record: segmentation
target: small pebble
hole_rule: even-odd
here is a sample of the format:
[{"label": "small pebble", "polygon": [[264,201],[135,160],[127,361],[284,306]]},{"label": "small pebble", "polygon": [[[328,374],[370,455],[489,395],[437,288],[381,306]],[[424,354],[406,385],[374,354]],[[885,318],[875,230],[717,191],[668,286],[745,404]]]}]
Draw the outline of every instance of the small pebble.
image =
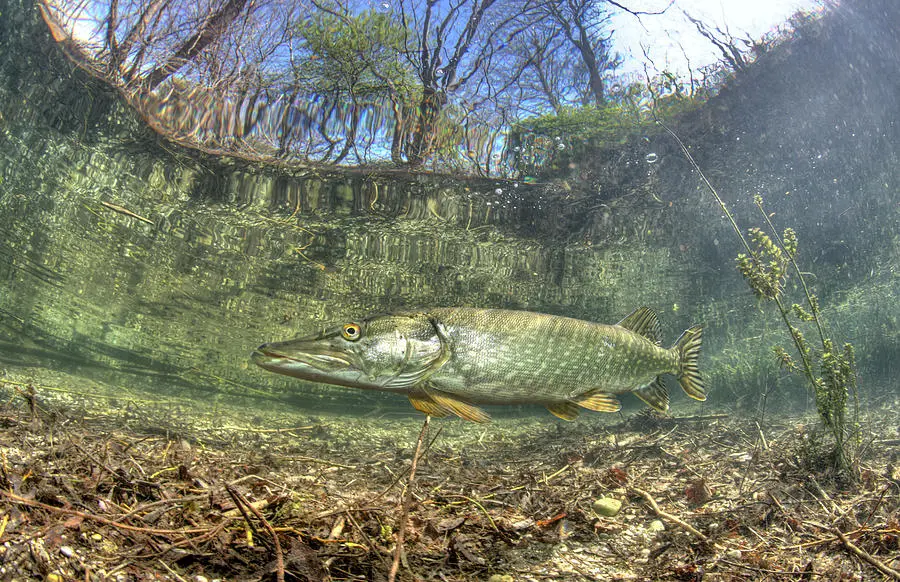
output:
[{"label": "small pebble", "polygon": [[591,508],[598,514],[607,517],[613,517],[617,515],[621,509],[622,505],[622,502],[614,498],[601,498],[594,501]]},{"label": "small pebble", "polygon": [[648,527],[648,531],[652,533],[659,533],[665,531],[665,527],[664,523],[660,520],[654,520],[650,522]]},{"label": "small pebble", "polygon": [[205,576],[201,575],[196,575],[194,578],[195,582],[208,582],[208,580]]},{"label": "small pebble", "polygon": [[740,560],[742,556],[742,554],[740,550],[734,549],[735,550],[730,550],[726,552],[726,557],[732,560]]},{"label": "small pebble", "polygon": [[97,542],[102,541],[103,538],[101,534],[97,533],[94,533],[90,536],[93,541]]},{"label": "small pebble", "polygon": [[71,558],[74,554],[74,550],[69,546],[62,546],[59,548],[61,554],[68,558]]},{"label": "small pebble", "polygon": [[63,576],[55,572],[51,572],[46,575],[45,582],[64,582]]}]

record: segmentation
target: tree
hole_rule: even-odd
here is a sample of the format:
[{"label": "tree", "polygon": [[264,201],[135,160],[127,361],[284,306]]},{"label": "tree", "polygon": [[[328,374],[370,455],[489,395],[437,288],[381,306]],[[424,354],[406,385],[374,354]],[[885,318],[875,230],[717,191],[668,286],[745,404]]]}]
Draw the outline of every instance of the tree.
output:
[{"label": "tree", "polygon": [[227,0],[201,22],[199,27],[186,39],[177,48],[166,60],[155,68],[145,77],[148,88],[152,90],[189,62],[197,58],[209,46],[221,38],[242,13],[247,4],[247,0]]},{"label": "tree", "polygon": [[[297,64],[299,78],[304,78],[305,90],[312,94],[327,95],[332,103],[347,102],[349,119],[343,125],[343,147],[333,161],[339,164],[355,148],[361,116],[364,110],[382,108],[387,100],[409,95],[413,81],[410,67],[396,58],[402,52],[405,35],[388,14],[370,10],[355,15],[344,7],[318,4],[320,10],[307,17],[298,25],[299,37],[306,58]],[[357,151],[356,159],[362,158]]]},{"label": "tree", "polygon": [[483,81],[490,75],[492,61],[503,53],[508,45],[539,17],[533,0],[511,0],[503,4],[495,0],[461,0],[444,4],[438,0],[425,0],[424,7],[416,0],[403,0],[400,4],[399,18],[403,29],[412,33],[404,48],[405,57],[414,68],[421,86],[421,94],[410,136],[398,135],[394,139],[403,139],[407,165],[418,167],[437,146],[438,124],[442,112],[449,102],[450,96],[477,78]]},{"label": "tree", "polygon": [[620,59],[611,50],[611,34],[604,33],[611,14],[606,8],[606,3],[602,0],[549,0],[544,6],[548,16],[570,44],[577,52],[586,73],[588,92],[584,93],[586,103],[591,102],[596,105],[603,105],[607,99],[604,76],[620,64]]}]

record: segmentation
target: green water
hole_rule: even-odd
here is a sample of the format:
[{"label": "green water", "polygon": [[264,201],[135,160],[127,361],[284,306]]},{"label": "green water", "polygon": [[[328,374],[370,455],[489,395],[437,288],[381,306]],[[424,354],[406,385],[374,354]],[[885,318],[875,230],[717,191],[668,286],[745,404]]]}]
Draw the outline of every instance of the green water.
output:
[{"label": "green water", "polygon": [[[772,402],[808,410],[812,403],[800,381],[780,370],[770,347],[789,341],[778,319],[753,297],[733,266],[739,245],[720,211],[669,137],[660,132],[582,155],[566,167],[530,181],[432,173],[281,169],[200,154],[159,140],[115,93],[71,64],[49,38],[32,4],[4,7],[0,93],[0,380],[35,384],[82,402],[164,402],[213,414],[223,405],[304,415],[322,412],[414,414],[403,397],[319,386],[269,374],[250,365],[248,355],[258,344],[315,332],[325,324],[398,309],[458,305],[527,309],[610,323],[644,304],[659,312],[666,345],[693,322],[705,324],[703,369],[711,398],[703,405],[675,394],[675,408],[685,413],[712,408],[754,412],[766,393]],[[754,78],[730,87],[711,103],[705,126],[684,126],[682,135],[745,227],[757,224],[749,199],[761,192],[778,227],[793,226],[801,239],[801,261],[821,299],[826,319],[840,337],[856,344],[863,387],[871,394],[895,392],[900,340],[897,291],[900,286],[900,181],[897,77],[886,77],[864,50],[838,51],[832,38],[799,45],[793,62],[771,65]],[[814,57],[825,45],[839,57]],[[540,415],[540,410],[513,408],[509,413]]]}]

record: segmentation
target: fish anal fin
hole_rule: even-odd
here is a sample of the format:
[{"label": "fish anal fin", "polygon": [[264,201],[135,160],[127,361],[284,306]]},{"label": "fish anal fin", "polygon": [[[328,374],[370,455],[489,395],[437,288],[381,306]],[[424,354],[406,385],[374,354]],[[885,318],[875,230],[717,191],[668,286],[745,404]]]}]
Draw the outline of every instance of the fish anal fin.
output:
[{"label": "fish anal fin", "polygon": [[427,394],[422,391],[411,391],[408,395],[410,402],[414,408],[429,416],[440,418],[448,416],[452,411],[440,405],[436,402]]},{"label": "fish anal fin", "polygon": [[595,390],[584,394],[574,399],[575,404],[588,409],[600,412],[616,412],[621,409],[621,405],[615,395],[598,390]]},{"label": "fish anal fin", "polygon": [[469,403],[459,399],[448,393],[436,390],[428,390],[427,394],[431,399],[440,409],[449,411],[463,419],[471,422],[482,423],[490,422],[490,416],[482,409]]},{"label": "fish anal fin", "polygon": [[661,412],[666,412],[669,408],[669,401],[668,390],[660,377],[658,377],[653,382],[634,391],[634,394],[652,408]]},{"label": "fish anal fin", "polygon": [[566,401],[561,401],[548,404],[546,406],[549,412],[562,420],[571,421],[575,420],[579,414],[579,409],[577,405],[572,402]]},{"label": "fish anal fin", "polygon": [[655,312],[647,307],[643,306],[638,308],[620,321],[617,325],[640,335],[646,338],[658,346],[661,342],[661,327],[657,316]]}]

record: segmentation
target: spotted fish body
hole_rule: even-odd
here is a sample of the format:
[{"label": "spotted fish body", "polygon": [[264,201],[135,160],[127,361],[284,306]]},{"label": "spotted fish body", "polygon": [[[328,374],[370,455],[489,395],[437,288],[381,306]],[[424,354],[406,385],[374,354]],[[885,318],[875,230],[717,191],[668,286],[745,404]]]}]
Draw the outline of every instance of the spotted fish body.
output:
[{"label": "spotted fish body", "polygon": [[438,308],[420,312],[378,316],[341,326],[315,337],[259,346],[253,357],[256,363],[271,371],[330,384],[406,393],[414,407],[435,417],[453,414],[481,423],[490,417],[477,404],[540,403],[561,419],[573,420],[582,408],[614,412],[621,407],[615,395],[632,392],[659,411],[668,409],[668,395],[660,375],[676,375],[687,395],[702,401],[707,397],[697,367],[701,341],[701,326],[690,327],[670,349],[659,346],[660,329],[657,317],[649,308],[641,307],[614,326],[525,311],[466,308]]}]

